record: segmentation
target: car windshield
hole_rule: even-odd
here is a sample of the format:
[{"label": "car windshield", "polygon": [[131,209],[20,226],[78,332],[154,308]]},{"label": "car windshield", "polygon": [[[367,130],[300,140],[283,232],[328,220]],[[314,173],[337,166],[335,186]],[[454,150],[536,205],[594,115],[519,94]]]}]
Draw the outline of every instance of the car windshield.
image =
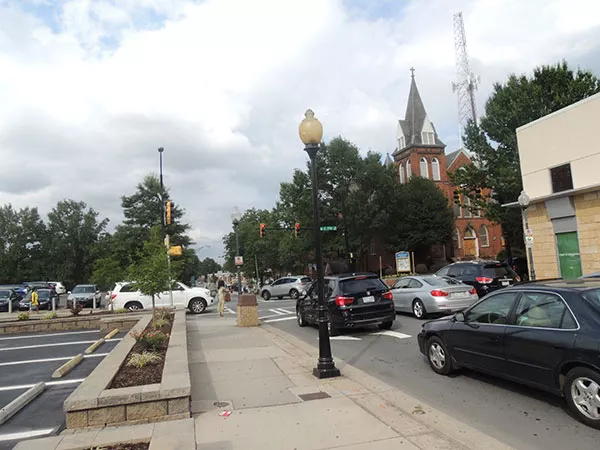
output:
[{"label": "car windshield", "polygon": [[92,286],[77,286],[73,289],[72,294],[89,293],[94,293],[94,287]]},{"label": "car windshield", "polygon": [[[449,281],[444,278],[438,277],[431,276],[433,277],[423,277],[422,280],[424,281],[428,284],[432,286],[441,287],[446,287],[450,285],[450,281]],[[460,284],[458,283],[453,283],[456,284]]]},{"label": "car windshield", "polygon": [[513,272],[508,266],[502,265],[494,265],[490,266],[484,266],[483,276],[490,278],[502,278],[506,277],[513,278]]},{"label": "car windshield", "polygon": [[0,298],[9,298],[11,294],[11,291],[7,290],[0,290]]},{"label": "car windshield", "polygon": [[48,290],[38,290],[38,298],[41,299],[45,299],[49,298],[50,291]]},{"label": "car windshield", "polygon": [[387,290],[387,286],[377,277],[359,277],[359,278],[344,280],[340,282],[340,289],[343,294],[353,294],[360,293],[368,291],[378,291]]},{"label": "car windshield", "polygon": [[597,289],[592,289],[584,291],[583,294],[584,299],[590,304],[597,310],[600,311],[600,288],[595,288]]}]

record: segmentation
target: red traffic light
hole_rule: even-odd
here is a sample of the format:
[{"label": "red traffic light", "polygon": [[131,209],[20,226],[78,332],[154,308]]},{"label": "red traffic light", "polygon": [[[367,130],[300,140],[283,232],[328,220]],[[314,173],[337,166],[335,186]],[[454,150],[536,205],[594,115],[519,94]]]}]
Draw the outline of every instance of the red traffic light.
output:
[{"label": "red traffic light", "polygon": [[261,223],[260,226],[260,236],[261,238],[265,237],[265,233],[266,227],[264,223]]},{"label": "red traffic light", "polygon": [[301,229],[300,223],[295,223],[295,236],[298,237]]}]

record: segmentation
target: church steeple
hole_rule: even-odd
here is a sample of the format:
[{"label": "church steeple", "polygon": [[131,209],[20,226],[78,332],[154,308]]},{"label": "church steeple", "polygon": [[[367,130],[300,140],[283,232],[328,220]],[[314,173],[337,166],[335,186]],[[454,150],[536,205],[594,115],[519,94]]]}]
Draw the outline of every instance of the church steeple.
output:
[{"label": "church steeple", "polygon": [[398,133],[398,151],[404,148],[411,146],[445,147],[438,137],[432,122],[428,119],[426,111],[418,89],[416,83],[414,73],[415,69],[411,67],[411,81],[406,111],[404,120],[399,120]]}]

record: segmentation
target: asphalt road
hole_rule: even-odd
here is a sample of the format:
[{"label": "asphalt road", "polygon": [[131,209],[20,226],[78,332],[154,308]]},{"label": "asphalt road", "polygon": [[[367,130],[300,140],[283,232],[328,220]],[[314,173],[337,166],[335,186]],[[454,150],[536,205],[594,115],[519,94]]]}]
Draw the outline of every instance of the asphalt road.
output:
[{"label": "asphalt road", "polygon": [[123,335],[119,334],[112,340],[105,343],[92,355],[87,357],[74,369],[62,378],[53,380],[51,376],[54,371],[72,357],[82,352],[93,342],[107,333],[95,330],[84,331],[7,335],[0,335],[0,407],[4,407],[34,384],[41,382],[47,382],[46,390],[38,397],[0,427],[0,450],[10,450],[18,441],[29,438],[54,435],[61,431],[64,426],[65,419],[62,409],[64,400],[114,347]]},{"label": "asphalt road", "polygon": [[[336,360],[344,360],[389,384],[396,387],[429,404],[520,450],[540,449],[549,450],[578,450],[597,449],[600,436],[600,431],[585,426],[570,416],[562,399],[543,392],[464,369],[449,377],[437,375],[430,368],[426,360],[419,352],[416,340],[422,322],[410,316],[398,314],[391,333],[372,327],[345,333],[331,341],[333,355]],[[289,299],[264,301],[259,298],[259,317],[262,321],[285,331],[313,345],[318,347],[318,330],[313,327],[299,328],[295,320],[295,301]],[[235,295],[225,314],[232,315],[237,310]],[[217,308],[212,308],[207,314],[214,315]]]}]

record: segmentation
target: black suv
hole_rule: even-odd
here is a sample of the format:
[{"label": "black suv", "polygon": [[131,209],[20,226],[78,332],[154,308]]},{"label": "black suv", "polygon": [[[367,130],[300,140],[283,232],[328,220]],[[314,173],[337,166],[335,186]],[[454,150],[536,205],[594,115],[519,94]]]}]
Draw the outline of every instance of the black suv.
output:
[{"label": "black suv", "polygon": [[[390,329],[396,317],[392,294],[388,287],[377,275],[369,273],[359,274],[341,274],[325,277],[324,291],[327,310],[329,331],[331,336],[339,335],[340,330],[367,325],[376,324],[382,329]],[[313,283],[303,295],[297,300],[296,311],[298,325],[302,327],[311,324],[318,324],[318,301],[316,283]]]},{"label": "black suv", "polygon": [[497,261],[467,261],[453,263],[440,269],[436,274],[438,277],[453,278],[476,288],[477,293],[480,298],[489,293],[507,286],[513,285],[521,281],[520,277],[516,274],[512,268],[506,264],[501,263]]}]

